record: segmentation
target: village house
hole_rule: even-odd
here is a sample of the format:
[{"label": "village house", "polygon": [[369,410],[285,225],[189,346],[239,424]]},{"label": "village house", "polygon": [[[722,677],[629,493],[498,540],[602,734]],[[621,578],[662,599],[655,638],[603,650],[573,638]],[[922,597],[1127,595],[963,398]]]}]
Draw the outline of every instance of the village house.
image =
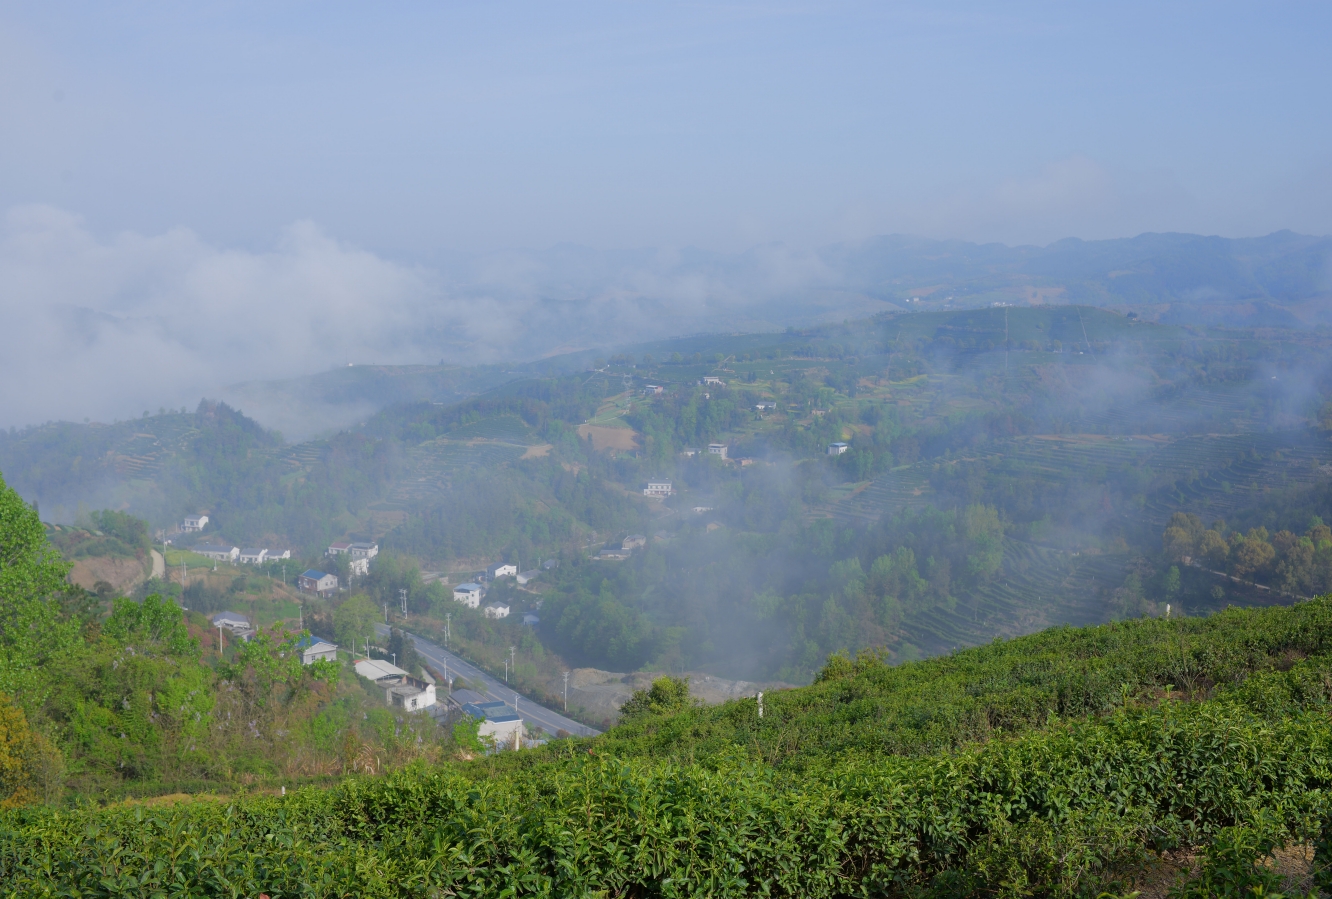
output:
[{"label": "village house", "polygon": [[318,660],[337,661],[337,645],[312,636],[308,636],[301,639],[295,646],[302,652],[302,665],[309,665]]},{"label": "village house", "polygon": [[648,384],[643,387],[642,392],[644,396],[659,395],[664,393],[664,386]]},{"label": "village house", "polygon": [[239,551],[239,562],[243,564],[260,564],[268,558],[268,551],[264,548],[246,548]]},{"label": "village house", "polygon": [[244,615],[230,611],[216,613],[211,620],[212,626],[225,628],[237,634],[252,629],[249,621]]},{"label": "village house", "polygon": [[352,544],[349,542],[336,542],[329,545],[326,555],[332,556],[344,553],[349,553]]},{"label": "village house", "polygon": [[537,578],[541,573],[539,569],[534,569],[523,572],[519,572],[516,576],[517,583],[521,586],[525,586],[529,583]]},{"label": "village house", "polygon": [[707,451],[709,455],[713,455],[725,460],[728,458],[728,445],[720,443],[712,443],[708,445]]},{"label": "village house", "polygon": [[311,592],[321,596],[327,596],[337,591],[339,585],[337,576],[313,569],[309,569],[300,575],[297,583],[298,589],[304,592]]},{"label": "village house", "polygon": [[185,532],[195,532],[200,531],[209,523],[209,517],[205,515],[185,516],[180,529]]},{"label": "village house", "polygon": [[485,589],[479,583],[465,583],[454,587],[453,598],[457,601],[471,608],[475,609],[479,607],[480,601]]},{"label": "village house", "polygon": [[497,619],[508,617],[510,613],[510,606],[506,604],[501,604],[497,603],[488,605],[483,609],[483,613],[486,618]]},{"label": "village house", "polygon": [[672,482],[665,480],[650,480],[647,484],[643,491],[644,495],[650,497],[664,497],[672,495]]},{"label": "village house", "polygon": [[647,539],[645,535],[637,534],[626,536],[622,542],[622,548],[628,552],[636,548],[642,547],[646,545]]},{"label": "village house", "polygon": [[462,705],[462,710],[479,721],[478,736],[491,742],[497,748],[518,747],[522,738],[523,724],[521,717],[512,711],[505,703],[497,701],[471,702]]},{"label": "village house", "polygon": [[603,548],[595,558],[599,560],[618,561],[627,560],[630,556],[630,551],[622,548]]},{"label": "village house", "polygon": [[702,383],[706,385],[724,386],[724,382],[717,376],[704,376]]},{"label": "village house", "polygon": [[510,576],[516,576],[518,573],[518,568],[515,564],[509,563],[499,563],[486,568],[486,575],[488,579],[493,580],[503,577]]},{"label": "village house", "polygon": [[213,544],[203,544],[192,547],[191,551],[195,553],[217,561],[224,561],[230,563],[235,563],[240,553],[239,547]]},{"label": "village house", "polygon": [[849,448],[847,443],[843,442],[836,442],[829,445],[827,449],[827,455],[840,455],[846,452]]},{"label": "village house", "polygon": [[686,447],[681,451],[680,455],[687,457],[693,457],[699,455],[700,451],[698,448],[690,447]]},{"label": "village house", "polygon": [[379,549],[377,544],[362,542],[355,542],[350,544],[348,551],[353,559],[361,559],[370,560],[377,556]]},{"label": "village house", "polygon": [[356,662],[354,667],[358,675],[372,681],[385,691],[386,703],[409,711],[423,710],[436,704],[435,684],[412,677],[408,672],[385,660],[363,659]]},{"label": "village house", "polygon": [[268,550],[264,561],[286,560],[291,558],[291,551],[288,549],[280,551],[274,550]]}]

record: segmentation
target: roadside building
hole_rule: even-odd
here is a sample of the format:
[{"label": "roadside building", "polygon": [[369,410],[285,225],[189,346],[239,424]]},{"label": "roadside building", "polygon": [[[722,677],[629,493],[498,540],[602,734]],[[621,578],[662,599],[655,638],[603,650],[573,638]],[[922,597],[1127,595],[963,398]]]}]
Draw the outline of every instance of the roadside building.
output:
[{"label": "roadside building", "polygon": [[725,386],[721,378],[716,376],[705,376],[702,383],[706,385]]},{"label": "roadside building", "polygon": [[368,658],[355,661],[353,668],[358,675],[369,680],[377,682],[383,678],[391,676],[407,676],[408,672],[385,660]]},{"label": "roadside building", "polygon": [[195,532],[200,531],[209,523],[209,516],[200,514],[202,515],[185,516],[180,529],[185,532]]},{"label": "roadside building", "polygon": [[523,728],[522,719],[505,704],[497,701],[480,703],[467,703],[462,706],[463,711],[479,721],[478,736],[491,741],[496,748],[517,748],[520,744]]},{"label": "roadside building", "polygon": [[436,704],[436,689],[434,684],[415,678],[404,673],[387,675],[376,680],[376,684],[385,690],[387,704],[409,711],[423,710]]},{"label": "roadside building", "polygon": [[338,578],[334,575],[322,572],[311,568],[300,575],[297,583],[298,589],[304,592],[310,592],[322,596],[330,595],[338,590]]},{"label": "roadside building", "polygon": [[479,583],[465,583],[454,587],[453,596],[455,600],[471,608],[475,609],[479,607],[480,601],[485,589]]},{"label": "roadside building", "polygon": [[191,548],[192,552],[217,561],[222,561],[235,564],[240,554],[240,549],[234,546],[211,544],[201,544]]}]

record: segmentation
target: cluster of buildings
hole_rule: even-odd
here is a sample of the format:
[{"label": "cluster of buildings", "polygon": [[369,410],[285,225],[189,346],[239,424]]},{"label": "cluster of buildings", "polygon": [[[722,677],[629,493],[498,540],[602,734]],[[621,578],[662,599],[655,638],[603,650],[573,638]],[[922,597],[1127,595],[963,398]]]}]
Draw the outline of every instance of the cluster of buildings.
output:
[{"label": "cluster of buildings", "polygon": [[378,555],[379,549],[377,544],[358,542],[335,542],[329,546],[326,555],[333,556],[344,554],[349,556],[351,574],[363,576],[368,574],[369,561]]},{"label": "cluster of buildings", "polygon": [[620,561],[628,559],[634,549],[644,547],[647,542],[646,535],[633,534],[624,538],[620,547],[603,548],[594,558],[605,561]]},{"label": "cluster of buildings", "polygon": [[241,548],[225,544],[210,544],[198,544],[190,548],[191,552],[219,561],[235,564],[259,564],[269,561],[288,559],[292,556],[289,550],[270,550],[266,548]]},{"label": "cluster of buildings", "polygon": [[358,675],[372,681],[385,692],[386,704],[408,711],[421,711],[437,704],[436,687],[433,679],[423,680],[412,677],[408,672],[386,661],[366,658],[355,662],[354,667]]},{"label": "cluster of buildings", "polygon": [[[487,592],[486,585],[479,580],[462,583],[454,587],[453,594],[454,600],[472,609],[481,609],[485,617],[496,619],[508,617],[511,611],[510,606],[502,603],[489,604],[482,608],[481,604]],[[512,563],[503,562],[490,566],[486,571],[482,579],[492,582],[502,577],[514,577],[519,586],[525,586],[537,578],[541,573],[541,569],[520,570],[519,566]],[[555,567],[556,561],[552,560],[544,566],[548,569]]]}]

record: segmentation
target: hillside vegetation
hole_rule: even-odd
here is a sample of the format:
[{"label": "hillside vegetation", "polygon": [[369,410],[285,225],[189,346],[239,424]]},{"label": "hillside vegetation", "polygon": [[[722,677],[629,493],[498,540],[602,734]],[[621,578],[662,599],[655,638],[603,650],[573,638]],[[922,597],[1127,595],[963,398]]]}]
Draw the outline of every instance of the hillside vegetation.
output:
[{"label": "hillside vegetation", "polygon": [[1332,784],[1332,727],[1325,713],[1332,691],[1332,598],[1284,609],[1236,610],[1204,620],[1152,620],[1052,632],[894,668],[873,659],[834,659],[811,687],[770,694],[760,721],[753,699],[706,710],[679,708],[685,695],[659,685],[624,726],[593,740],[559,742],[544,750],[348,781],[332,789],[155,806],[13,810],[0,819],[0,873],[14,895],[55,890],[103,896],[135,891],[185,895],[366,896],[631,894],[636,895],[1096,895],[1102,889],[1126,890],[1152,853],[1213,844],[1227,876],[1263,883],[1263,848],[1297,841],[1324,846]]}]

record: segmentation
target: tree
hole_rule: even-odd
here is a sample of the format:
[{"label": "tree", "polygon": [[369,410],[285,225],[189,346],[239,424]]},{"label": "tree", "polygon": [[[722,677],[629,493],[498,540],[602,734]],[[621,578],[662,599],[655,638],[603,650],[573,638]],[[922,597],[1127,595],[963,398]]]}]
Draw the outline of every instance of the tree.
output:
[{"label": "tree", "polygon": [[688,678],[677,678],[666,676],[655,680],[649,689],[636,691],[620,708],[620,724],[656,716],[676,713],[697,706],[698,702],[690,697]]},{"label": "tree", "polygon": [[335,611],[333,616],[336,639],[340,644],[351,647],[354,641],[363,645],[368,642],[374,631],[374,625],[381,613],[365,594],[359,594],[344,601]]},{"label": "tree", "polygon": [[78,622],[62,619],[60,597],[67,591],[66,576],[70,568],[48,542],[36,511],[0,479],[0,692],[7,693],[22,707],[30,711],[39,707],[48,690],[50,673],[58,668],[58,662],[78,645]]},{"label": "tree", "polygon": [[22,709],[13,703],[8,696],[0,693],[0,809],[16,807],[49,798],[45,775],[48,768],[58,768],[60,754],[40,733],[32,730]]},{"label": "tree", "polygon": [[1225,565],[1230,553],[1230,547],[1218,531],[1210,528],[1204,532],[1197,546],[1197,554],[1202,557],[1206,564],[1215,569]]}]

